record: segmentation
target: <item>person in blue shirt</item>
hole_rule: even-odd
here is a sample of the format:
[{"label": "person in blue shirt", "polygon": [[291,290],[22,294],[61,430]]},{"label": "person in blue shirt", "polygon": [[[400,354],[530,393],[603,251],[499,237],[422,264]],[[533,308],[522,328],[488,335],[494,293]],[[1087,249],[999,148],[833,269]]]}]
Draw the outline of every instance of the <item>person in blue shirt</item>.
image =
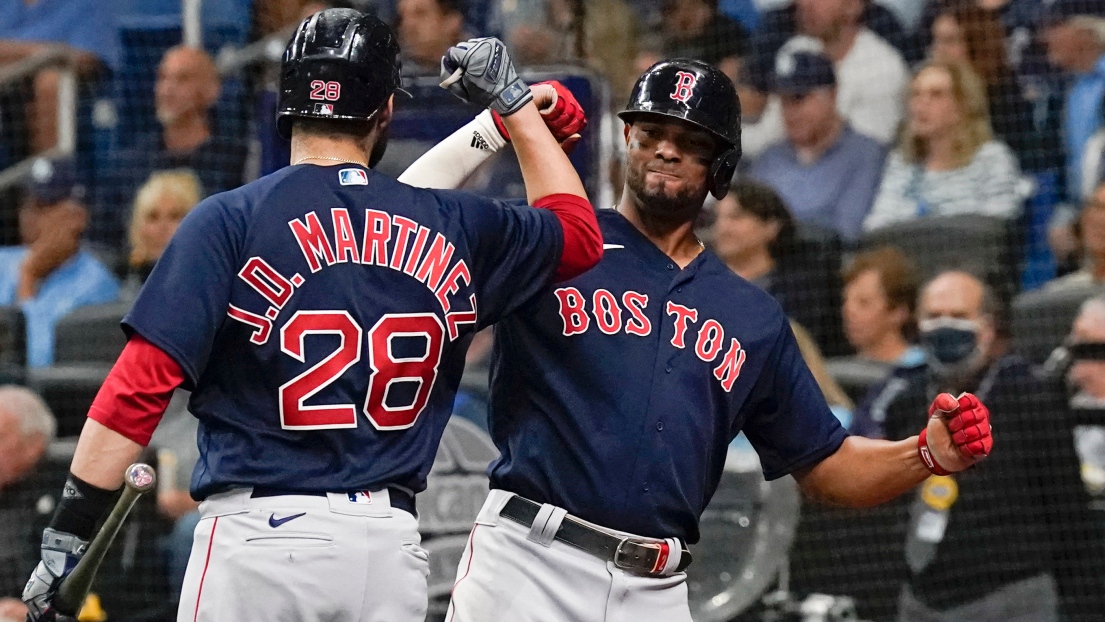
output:
[{"label": "person in blue shirt", "polygon": [[24,313],[27,333],[27,362],[30,367],[49,366],[53,361],[55,325],[64,315],[81,306],[111,302],[118,298],[120,285],[109,269],[81,246],[81,238],[88,222],[87,211],[81,202],[82,187],[76,184],[75,168],[71,161],[40,158],[33,163],[26,186],[27,197],[19,211],[21,246],[0,248],[0,305],[19,305]]},{"label": "person in blue shirt", "polygon": [[766,149],[751,166],[750,175],[767,184],[780,194],[797,219],[834,230],[848,243],[857,242],[862,232],[862,222],[871,207],[880,182],[886,151],[878,142],[855,131],[837,110],[837,82],[831,60],[819,53],[796,52],[778,62],[773,78],[772,91],[781,98],[786,139]]}]

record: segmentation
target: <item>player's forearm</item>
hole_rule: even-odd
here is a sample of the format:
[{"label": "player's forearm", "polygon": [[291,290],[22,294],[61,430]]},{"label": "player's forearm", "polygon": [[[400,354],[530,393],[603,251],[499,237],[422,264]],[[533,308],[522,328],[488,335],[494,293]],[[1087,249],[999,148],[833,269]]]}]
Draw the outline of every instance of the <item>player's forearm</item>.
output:
[{"label": "player's forearm", "polygon": [[184,375],[178,364],[162,350],[139,335],[130,339],[101,387],[91,407],[75,453],[71,470],[74,475],[92,485],[109,491],[121,487],[124,469],[138,458],[164,413],[174,391],[183,381]]},{"label": "player's forearm", "polygon": [[135,462],[143,451],[143,446],[92,419],[87,419],[79,439],[70,470],[75,476],[92,485],[107,490],[116,490],[122,485],[124,472],[127,466]]},{"label": "player's forearm", "polygon": [[917,436],[901,441],[889,441],[852,436],[847,438],[838,451],[816,465],[794,475],[806,494],[821,501],[851,507],[868,507],[884,503],[913,488],[931,475],[917,454]]},{"label": "player's forearm", "polygon": [[486,111],[430,149],[404,171],[397,181],[416,187],[436,189],[455,189],[462,185],[475,170],[479,166],[507,144],[495,126],[490,111]]},{"label": "player's forearm", "polygon": [[532,204],[540,198],[555,194],[570,194],[587,198],[582,182],[567,156],[545,125],[535,105],[530,103],[515,113],[502,119],[511,137],[526,186],[528,203]]}]

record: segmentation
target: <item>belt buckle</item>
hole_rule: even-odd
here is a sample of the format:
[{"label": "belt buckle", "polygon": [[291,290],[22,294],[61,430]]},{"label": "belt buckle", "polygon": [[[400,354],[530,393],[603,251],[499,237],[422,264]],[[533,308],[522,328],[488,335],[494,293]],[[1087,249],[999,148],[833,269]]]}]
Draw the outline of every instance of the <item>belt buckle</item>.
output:
[{"label": "belt buckle", "polygon": [[[621,569],[639,574],[644,574],[650,576],[658,576],[666,565],[670,554],[670,548],[667,542],[645,542],[628,538],[621,540],[614,554],[614,565]],[[632,553],[626,550],[626,545],[631,545],[644,550],[643,553]]]}]

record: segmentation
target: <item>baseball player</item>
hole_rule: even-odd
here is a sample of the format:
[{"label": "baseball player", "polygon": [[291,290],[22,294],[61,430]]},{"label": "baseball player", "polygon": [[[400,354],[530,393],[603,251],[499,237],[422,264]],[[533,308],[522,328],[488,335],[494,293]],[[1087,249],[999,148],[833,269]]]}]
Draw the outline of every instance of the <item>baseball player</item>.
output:
[{"label": "baseball player", "polygon": [[199,418],[199,458],[190,490],[203,503],[177,615],[180,621],[422,621],[425,617],[427,561],[417,530],[414,495],[423,489],[459,383],[466,350],[474,333],[522,306],[552,280],[570,278],[593,266],[601,255],[601,237],[581,182],[535,108],[530,90],[517,76],[503,45],[495,39],[472,40],[453,49],[450,90],[496,111],[515,144],[532,207],[510,205],[462,193],[414,189],[372,171],[383,153],[400,75],[399,49],[392,31],[375,17],[337,8],[316,14],[300,24],[284,55],[278,125],[292,140],[290,167],[203,202],[184,220],[122,325],[130,339],[90,410],[59,508],[43,537],[42,558],[23,594],[32,621],[54,619],[50,598],[82,554],[96,520],[105,512],[128,464],[140,455],[176,387],[192,390],[189,410]]},{"label": "baseball player", "polygon": [[[714,67],[691,59],[660,62],[639,78],[625,112],[626,182],[617,208],[598,213],[606,251],[597,268],[552,287],[497,326],[491,390],[491,434],[502,455],[489,468],[492,490],[476,522],[460,565],[447,620],[451,622],[539,621],[690,621],[684,570],[692,562],[685,545],[699,540],[699,518],[719,482],[729,442],[742,430],[756,449],[768,480],[791,473],[808,494],[840,504],[863,507],[889,500],[933,475],[961,471],[990,453],[989,411],[972,395],[940,395],[931,406],[928,426],[916,437],[897,443],[848,436],[831,413],[801,356],[784,314],[774,299],[734,274],[694,236],[693,226],[708,192],[719,198],[726,193],[740,155],[740,107],[732,82]],[[450,139],[415,163],[402,177],[431,186],[443,161],[469,170],[483,154],[456,146],[462,141]]]}]

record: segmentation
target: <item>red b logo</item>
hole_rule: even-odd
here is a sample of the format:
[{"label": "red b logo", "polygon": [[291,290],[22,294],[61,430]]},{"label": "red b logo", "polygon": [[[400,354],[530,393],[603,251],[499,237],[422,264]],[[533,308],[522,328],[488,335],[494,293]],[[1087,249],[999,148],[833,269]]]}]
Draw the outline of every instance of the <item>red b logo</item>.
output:
[{"label": "red b logo", "polygon": [[675,89],[670,95],[671,99],[685,103],[691,96],[697,80],[697,75],[689,72],[679,71],[677,74],[677,81]]}]

